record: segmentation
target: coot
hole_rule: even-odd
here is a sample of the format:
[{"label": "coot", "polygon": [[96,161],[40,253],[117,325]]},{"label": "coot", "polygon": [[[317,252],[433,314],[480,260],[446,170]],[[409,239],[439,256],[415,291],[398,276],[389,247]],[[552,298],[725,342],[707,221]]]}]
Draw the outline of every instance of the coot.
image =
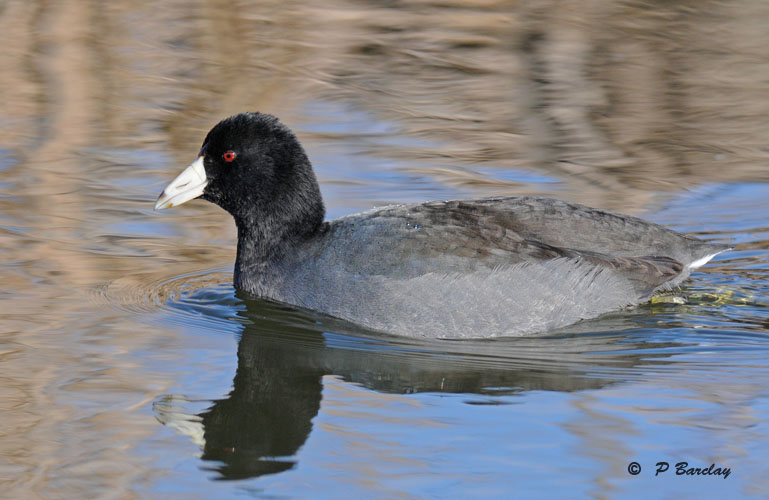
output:
[{"label": "coot", "polygon": [[482,337],[523,335],[547,331],[650,299],[655,292],[672,288],[728,246],[709,243],[642,220],[558,200],[536,197],[501,197],[393,205],[324,222],[325,209],[311,163],[294,134],[272,115],[244,112],[221,121],[207,134],[197,159],[164,189],[154,207],[159,210],[200,198],[215,203],[234,216],[238,237],[234,277],[235,286],[252,294],[329,314],[381,331],[410,336],[435,337]]}]

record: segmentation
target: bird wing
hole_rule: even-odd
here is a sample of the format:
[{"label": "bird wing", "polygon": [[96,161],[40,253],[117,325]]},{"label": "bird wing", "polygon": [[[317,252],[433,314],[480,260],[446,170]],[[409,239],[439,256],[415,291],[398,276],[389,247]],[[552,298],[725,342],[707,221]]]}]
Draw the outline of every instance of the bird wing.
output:
[{"label": "bird wing", "polygon": [[444,201],[407,205],[393,205],[338,219],[328,224],[324,241],[312,258],[343,262],[350,273],[408,278],[430,273],[465,273],[526,263],[536,263],[558,258],[591,263],[627,278],[645,295],[681,273],[689,246],[702,243],[697,240],[636,218],[615,214],[552,199],[529,197],[505,197],[463,201]]}]

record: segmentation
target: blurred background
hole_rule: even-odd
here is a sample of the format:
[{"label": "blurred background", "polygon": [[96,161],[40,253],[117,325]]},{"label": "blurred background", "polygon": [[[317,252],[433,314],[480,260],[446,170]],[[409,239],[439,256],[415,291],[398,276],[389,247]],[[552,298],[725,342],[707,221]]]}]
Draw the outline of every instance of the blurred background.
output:
[{"label": "blurred background", "polygon": [[[371,495],[433,497],[449,488],[459,496],[542,492],[556,475],[575,497],[641,496],[639,485],[665,485],[662,491],[758,495],[766,491],[767,426],[766,360],[769,181],[769,3],[762,0],[711,1],[569,0],[513,1],[477,0],[181,1],[5,0],[0,12],[0,280],[0,490],[10,498],[87,498]],[[388,203],[509,194],[541,194],[635,215],[737,247],[693,278],[686,306],[645,306],[550,338],[482,343],[415,345],[332,324],[302,312],[271,308],[235,293],[230,284],[236,231],[228,215],[203,201],[155,214],[151,205],[166,183],[195,158],[205,133],[220,119],[243,110],[274,113],[298,134],[316,168],[330,218]],[[734,477],[681,482],[625,473],[626,463],[639,457],[699,462],[732,461]],[[306,374],[278,385],[289,368]],[[304,416],[281,427],[287,414]]]}]

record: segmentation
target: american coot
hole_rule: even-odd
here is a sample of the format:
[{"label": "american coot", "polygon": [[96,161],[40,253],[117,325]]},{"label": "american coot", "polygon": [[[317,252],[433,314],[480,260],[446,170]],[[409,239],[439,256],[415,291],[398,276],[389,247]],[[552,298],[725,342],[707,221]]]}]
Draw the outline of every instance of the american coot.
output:
[{"label": "american coot", "polygon": [[294,134],[270,114],[242,113],[221,121],[207,134],[197,159],[163,190],[154,208],[169,208],[199,197],[219,205],[234,217],[238,238],[234,276],[235,286],[252,294],[322,312],[378,330],[402,335],[432,337],[485,337],[543,332],[648,300],[657,291],[673,287],[728,246],[707,243],[642,220],[561,201],[536,197],[505,197],[392,205],[324,222],[325,209],[311,164]]}]

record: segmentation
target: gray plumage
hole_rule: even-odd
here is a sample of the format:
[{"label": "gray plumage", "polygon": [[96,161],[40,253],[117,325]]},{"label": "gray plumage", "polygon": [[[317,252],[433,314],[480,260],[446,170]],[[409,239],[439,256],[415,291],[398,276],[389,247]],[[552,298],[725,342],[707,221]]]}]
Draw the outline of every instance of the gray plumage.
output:
[{"label": "gray plumage", "polygon": [[236,286],[266,297],[333,315],[375,329],[407,336],[460,338],[464,337],[522,335],[551,330],[649,299],[657,291],[675,286],[689,275],[691,263],[726,249],[638,219],[547,198],[511,197],[390,206],[326,222],[315,237],[291,248],[284,258],[258,273],[237,272]]},{"label": "gray plumage", "polygon": [[252,294],[326,313],[370,328],[401,335],[425,337],[482,337],[529,334],[551,330],[649,299],[657,291],[673,287],[727,246],[707,243],[642,220],[556,200],[533,197],[506,197],[388,206],[324,223],[324,207],[312,166],[294,134],[271,115],[243,113],[221,121],[207,134],[199,158],[161,193],[155,208],[169,207],[199,197],[217,204],[233,215],[239,234],[234,276],[235,286]]}]

